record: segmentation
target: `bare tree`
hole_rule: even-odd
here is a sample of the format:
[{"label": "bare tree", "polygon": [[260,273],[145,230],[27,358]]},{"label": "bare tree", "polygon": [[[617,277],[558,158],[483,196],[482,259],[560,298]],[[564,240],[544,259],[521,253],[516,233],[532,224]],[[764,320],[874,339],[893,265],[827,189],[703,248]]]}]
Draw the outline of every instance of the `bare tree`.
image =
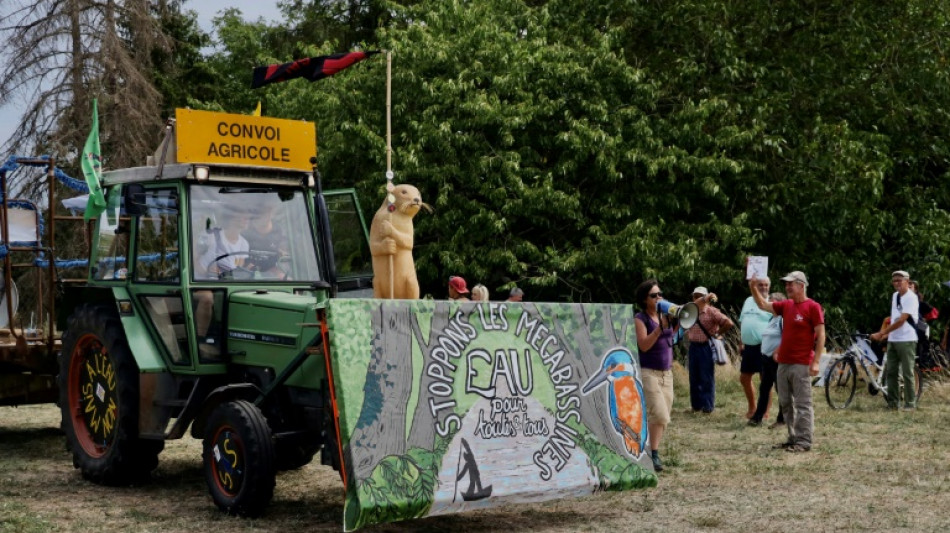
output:
[{"label": "bare tree", "polygon": [[159,112],[162,98],[152,83],[151,58],[153,51],[167,49],[172,43],[162,34],[158,12],[169,8],[167,0],[6,0],[0,19],[0,41],[5,42],[6,60],[0,69],[0,104],[6,104],[15,94],[23,97],[29,102],[16,132],[3,148],[4,152],[23,152],[37,149],[55,156],[61,161],[72,161],[82,146],[89,131],[92,99],[99,98],[101,140],[105,167],[140,165],[156,145],[162,122]]}]

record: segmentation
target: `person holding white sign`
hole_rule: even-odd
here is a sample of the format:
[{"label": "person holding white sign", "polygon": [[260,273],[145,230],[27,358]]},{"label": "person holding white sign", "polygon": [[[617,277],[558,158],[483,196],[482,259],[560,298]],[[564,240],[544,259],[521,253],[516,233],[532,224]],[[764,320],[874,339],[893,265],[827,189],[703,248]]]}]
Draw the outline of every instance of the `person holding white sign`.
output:
[{"label": "person holding white sign", "polygon": [[[767,326],[773,315],[766,311],[761,310],[756,304],[754,298],[749,296],[744,303],[739,318],[741,329],[741,339],[742,345],[741,352],[740,381],[747,400],[747,412],[745,417],[750,420],[750,425],[759,425],[756,423],[751,423],[757,408],[752,380],[754,375],[762,373],[763,357],[761,351],[762,333]],[[757,277],[756,289],[767,299],[770,287],[770,281],[768,277]],[[767,396],[770,404],[771,395]]]}]

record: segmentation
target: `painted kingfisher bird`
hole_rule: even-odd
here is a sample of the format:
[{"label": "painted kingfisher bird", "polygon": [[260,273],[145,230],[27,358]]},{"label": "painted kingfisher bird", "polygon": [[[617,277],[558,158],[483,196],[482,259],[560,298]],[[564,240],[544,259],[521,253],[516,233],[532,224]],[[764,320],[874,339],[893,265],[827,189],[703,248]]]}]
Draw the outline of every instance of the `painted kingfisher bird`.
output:
[{"label": "painted kingfisher bird", "polygon": [[621,436],[628,451],[636,458],[641,457],[647,445],[648,433],[647,415],[643,401],[643,392],[640,376],[639,368],[634,362],[631,352],[622,346],[610,349],[603,360],[601,370],[590,378],[581,391],[586,395],[603,384],[608,382],[607,399],[612,423],[615,429]]}]

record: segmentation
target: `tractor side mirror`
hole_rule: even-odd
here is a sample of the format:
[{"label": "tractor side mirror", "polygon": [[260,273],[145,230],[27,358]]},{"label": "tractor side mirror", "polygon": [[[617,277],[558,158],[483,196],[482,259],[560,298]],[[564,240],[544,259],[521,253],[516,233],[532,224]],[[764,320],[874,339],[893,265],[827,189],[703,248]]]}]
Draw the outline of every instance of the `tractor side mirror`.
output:
[{"label": "tractor side mirror", "polygon": [[138,216],[143,215],[146,211],[146,195],[144,186],[140,184],[128,184],[123,185],[122,194],[125,214],[129,216]]}]

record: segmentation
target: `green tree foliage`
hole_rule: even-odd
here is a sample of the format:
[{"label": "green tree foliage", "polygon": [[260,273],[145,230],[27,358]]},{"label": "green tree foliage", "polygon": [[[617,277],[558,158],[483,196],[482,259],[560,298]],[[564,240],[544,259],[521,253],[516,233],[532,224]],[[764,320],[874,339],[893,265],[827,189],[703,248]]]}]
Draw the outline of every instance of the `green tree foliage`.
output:
[{"label": "green tree foliage", "polygon": [[590,434],[584,433],[579,445],[590,460],[591,465],[596,468],[600,483],[599,490],[612,491],[621,491],[658,486],[656,474],[643,468],[637,463],[632,463],[628,459],[618,455]]},{"label": "green tree foliage", "polygon": [[760,3],[684,2],[632,6],[621,22],[625,50],[659,78],[668,98],[686,106],[715,99],[723,102],[727,123],[752,135],[736,156],[744,170],[725,190],[737,210],[742,212],[757,241],[748,251],[770,256],[773,273],[802,268],[813,278],[812,295],[863,323],[876,325],[887,307],[883,300],[891,269],[906,268],[933,290],[950,273],[944,259],[948,252],[946,179],[948,142],[939,133],[946,130],[949,98],[944,39],[947,34],[948,3],[906,1],[875,4],[844,2],[786,2]]},{"label": "green tree foliage", "polygon": [[365,480],[353,483],[347,494],[347,515],[344,519],[350,531],[366,525],[390,522],[426,516],[431,505],[437,482],[438,462],[442,454],[419,449],[415,449],[404,455],[386,457],[375,467],[371,476]]},{"label": "green tree foliage", "polygon": [[184,0],[160,6],[155,13],[163,32],[173,43],[168,49],[153,49],[152,54],[152,63],[154,67],[154,82],[157,89],[162,95],[162,118],[173,116],[176,108],[192,105],[197,96],[206,101],[227,100],[227,94],[218,88],[216,73],[203,54],[202,49],[211,46],[211,37],[200,29],[194,12],[183,9]]},{"label": "green tree foliage", "polygon": [[[690,204],[697,200],[676,193],[704,182],[701,197],[723,195],[717,182],[721,174],[736,174],[741,166],[721,152],[686,151],[668,140],[672,126],[652,119],[660,104],[659,86],[642,70],[626,61],[612,34],[572,35],[577,25],[558,26],[572,17],[549,6],[534,9],[518,2],[424,3],[403,13],[402,22],[380,33],[382,47],[394,50],[393,88],[394,158],[398,180],[416,184],[437,213],[416,218],[417,266],[432,293],[442,295],[442,280],[450,273],[459,273],[497,289],[510,282],[531,285],[531,298],[623,301],[629,278],[658,273],[690,280],[699,270],[704,251],[722,246],[708,236],[726,240],[734,247],[751,243],[748,231],[705,210],[692,221],[663,216],[657,209],[674,210],[664,198],[644,198],[649,191],[664,192],[673,203]],[[341,76],[318,87],[275,87],[290,110],[310,109],[320,126],[321,164],[330,184],[356,179],[379,203],[384,161],[383,75],[381,60],[354,75]],[[663,236],[686,230],[690,237],[677,243]],[[683,113],[703,115],[717,110],[697,107]]]},{"label": "green tree foliage", "polygon": [[748,292],[742,278],[745,255],[769,255],[773,278],[790,269],[803,269],[813,281],[809,292],[833,313],[865,328],[876,326],[886,309],[890,270],[908,268],[939,306],[939,282],[950,278],[948,193],[950,82],[946,60],[949,1],[900,0],[886,3],[692,0],[619,2],[460,0],[397,3],[289,0],[283,4],[287,25],[243,21],[235,10],[218,19],[219,48],[207,60],[215,90],[188,93],[191,106],[248,113],[261,98],[267,115],[314,120],[318,126],[319,164],[327,186],[357,186],[370,212],[382,202],[385,179],[385,58],[379,55],[317,85],[296,81],[249,90],[251,67],[361,47],[393,50],[393,164],[397,182],[413,182],[436,211],[416,217],[416,260],[424,291],[442,298],[447,275],[458,273],[497,292],[517,283],[535,300],[632,301],[632,287],[646,277],[659,277],[666,292],[679,301],[698,283],[712,287],[726,300],[741,301]]}]

